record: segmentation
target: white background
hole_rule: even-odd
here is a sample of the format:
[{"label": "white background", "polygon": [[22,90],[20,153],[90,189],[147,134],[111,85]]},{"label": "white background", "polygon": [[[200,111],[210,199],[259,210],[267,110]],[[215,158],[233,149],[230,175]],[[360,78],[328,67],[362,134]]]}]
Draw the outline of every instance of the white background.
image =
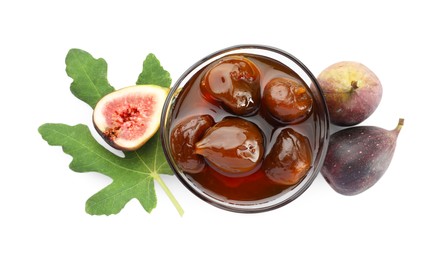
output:
[{"label": "white background", "polygon": [[[444,259],[445,226],[444,201],[445,196],[443,162],[444,65],[445,53],[443,8],[432,1],[366,1],[300,1],[292,4],[284,1],[151,1],[18,1],[1,1],[0,8],[0,131],[2,154],[0,158],[0,259],[407,259]],[[80,48],[108,61],[108,81],[116,88],[134,84],[142,68],[142,63],[148,53],[154,53],[175,80],[192,64],[211,52],[240,43],[255,43],[275,46],[296,55],[315,74],[334,62],[349,60],[361,61],[378,75],[384,87],[383,99],[377,110],[364,124],[394,129],[400,116],[405,118],[405,125],[400,133],[396,152],[388,171],[374,187],[359,196],[347,197],[335,193],[319,175],[304,195],[283,208],[263,214],[245,215],[226,212],[208,205],[195,197],[173,176],[162,177],[186,211],[181,218],[157,185],[158,205],[151,214],[146,213],[136,200],[131,201],[120,214],[112,216],[91,216],[84,212],[85,201],[111,181],[96,173],[74,173],[68,167],[71,157],[63,153],[60,147],[50,147],[38,134],[37,129],[42,123],[90,124],[91,109],[72,95],[69,89],[71,79],[66,75],[64,60],[69,48]]]}]

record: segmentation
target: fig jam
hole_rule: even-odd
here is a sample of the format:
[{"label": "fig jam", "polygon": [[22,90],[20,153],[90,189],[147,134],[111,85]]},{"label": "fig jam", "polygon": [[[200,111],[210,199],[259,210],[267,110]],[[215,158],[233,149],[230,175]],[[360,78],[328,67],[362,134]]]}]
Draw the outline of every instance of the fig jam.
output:
[{"label": "fig jam", "polygon": [[[311,152],[315,147],[316,115],[317,106],[312,100],[310,89],[300,77],[285,65],[273,59],[253,54],[238,54],[234,56],[226,56],[208,65],[200,70],[188,80],[176,100],[172,111],[171,128],[169,133],[171,146],[175,149],[175,161],[190,181],[206,193],[218,199],[231,202],[255,202],[266,201],[294,187],[303,180],[312,167],[314,159]],[[215,167],[214,153],[211,161],[202,156],[203,152],[197,150],[191,142],[183,142],[179,140],[194,140],[198,143],[206,131],[214,131],[213,127],[218,127],[218,123],[229,118],[238,118],[246,120],[256,126],[261,131],[261,157],[257,163],[241,174],[223,171],[231,166]],[[189,124],[189,120],[198,117],[211,117],[214,125],[206,124],[207,129],[202,129],[185,132],[179,139],[176,129],[185,129],[184,125]],[[187,167],[181,167],[181,158],[192,158],[196,160],[203,160],[204,166],[198,171],[187,171]],[[283,82],[283,86],[274,87],[272,91],[268,90],[267,99],[263,98],[266,86],[273,80]],[[290,170],[284,165],[292,165],[301,171],[292,175],[290,180],[285,179]],[[208,84],[219,80],[223,86],[224,90],[220,90]],[[267,169],[264,167],[274,167],[274,162],[284,162],[279,169]],[[284,138],[282,132],[291,130],[293,134],[291,138]],[[273,172],[275,176],[280,176],[280,171],[284,171],[283,177],[272,178],[266,172]],[[302,110],[294,113],[294,102],[301,104],[298,109]],[[230,156],[222,150],[219,160],[225,160],[225,156]],[[217,70],[216,76],[209,80],[208,75]],[[291,111],[292,120],[288,120],[287,111]],[[187,136],[198,131],[200,136]],[[224,146],[224,140],[217,140],[223,143],[217,147]],[[284,181],[277,181],[273,179],[284,179]],[[264,163],[267,156],[269,163]],[[241,93],[241,99],[236,93]],[[245,107],[240,106],[244,101]],[[271,97],[276,99],[271,101]],[[234,154],[231,149],[230,154]]]}]

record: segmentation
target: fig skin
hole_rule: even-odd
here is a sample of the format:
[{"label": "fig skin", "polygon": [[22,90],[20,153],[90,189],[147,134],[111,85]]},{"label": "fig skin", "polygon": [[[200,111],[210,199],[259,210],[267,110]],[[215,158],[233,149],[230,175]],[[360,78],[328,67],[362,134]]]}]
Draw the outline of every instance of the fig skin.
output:
[{"label": "fig skin", "polygon": [[333,64],[322,71],[317,78],[324,95],[330,116],[331,123],[340,126],[352,126],[361,123],[371,115],[377,108],[381,100],[383,91],[381,83],[377,76],[367,67],[361,63],[350,61],[344,61]]},{"label": "fig skin", "polygon": [[201,92],[205,98],[211,102],[215,101],[221,103],[222,107],[229,112],[241,116],[248,116],[256,113],[259,109],[261,101],[260,76],[260,72],[257,66],[248,58],[241,56],[229,56],[220,60],[207,71],[202,80],[200,86]]},{"label": "fig skin", "polygon": [[173,128],[170,138],[170,140],[172,155],[175,161],[182,170],[189,173],[199,173],[205,168],[206,164],[203,157],[195,153],[195,143],[199,141],[203,136],[205,132],[209,128],[215,124],[214,119],[209,115],[200,115],[198,116],[193,116],[185,119]]},{"label": "fig skin", "polygon": [[374,185],[383,175],[389,166],[395,151],[398,135],[404,123],[404,119],[399,119],[399,123],[395,129],[390,131],[374,126],[360,126],[343,129],[331,135],[327,153],[321,172],[324,178],[335,191],[341,194],[350,196],[359,194],[365,191]]},{"label": "fig skin", "polygon": [[299,183],[304,178],[311,167],[312,157],[312,152],[309,139],[290,128],[285,128],[279,134],[276,141],[264,161],[262,167],[268,178],[276,183],[284,185],[293,185]]},{"label": "fig skin", "polygon": [[155,85],[137,85],[135,86],[125,87],[107,94],[98,101],[93,112],[93,123],[96,130],[99,134],[111,147],[124,151],[134,151],[138,149],[142,146],[156,133],[160,126],[160,121],[163,105],[170,88],[165,88]]},{"label": "fig skin", "polygon": [[220,173],[230,177],[240,177],[249,175],[260,166],[263,159],[264,151],[264,139],[263,134],[257,126],[249,121],[241,118],[229,117],[223,119],[212,127],[208,129],[202,139],[195,144],[195,153],[203,156],[211,167]]},{"label": "fig skin", "polygon": [[274,78],[265,85],[263,96],[263,103],[269,113],[277,120],[281,123],[295,123],[303,121],[310,115],[313,101],[309,90],[304,83],[298,80],[279,77],[281,78]]}]

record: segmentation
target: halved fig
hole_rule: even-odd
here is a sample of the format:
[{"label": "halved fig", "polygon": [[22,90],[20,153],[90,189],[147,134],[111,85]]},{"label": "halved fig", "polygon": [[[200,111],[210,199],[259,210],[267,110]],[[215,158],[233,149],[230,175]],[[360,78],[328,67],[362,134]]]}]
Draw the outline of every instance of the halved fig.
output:
[{"label": "halved fig", "polygon": [[105,96],[97,103],[93,113],[93,120],[94,126],[98,132],[108,144],[117,149],[125,151],[133,151],[138,149],[144,144],[156,133],[160,126],[160,119],[163,105],[168,93],[169,89],[154,85],[139,85],[135,86],[127,87],[115,91]]}]

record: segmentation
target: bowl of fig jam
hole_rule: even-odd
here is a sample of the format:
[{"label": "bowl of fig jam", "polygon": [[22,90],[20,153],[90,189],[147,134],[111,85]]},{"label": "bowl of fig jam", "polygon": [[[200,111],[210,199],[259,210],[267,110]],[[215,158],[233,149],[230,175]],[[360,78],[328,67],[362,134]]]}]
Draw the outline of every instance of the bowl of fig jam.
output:
[{"label": "bowl of fig jam", "polygon": [[303,63],[289,53],[273,47],[260,45],[238,45],[218,51],[203,58],[189,68],[172,87],[163,108],[161,120],[161,141],[168,163],[180,181],[195,195],[211,205],[234,212],[249,213],[262,212],[278,208],[294,200],[305,192],[316,177],[323,163],[328,144],[329,134],[329,116],[322,92],[316,79]]}]

